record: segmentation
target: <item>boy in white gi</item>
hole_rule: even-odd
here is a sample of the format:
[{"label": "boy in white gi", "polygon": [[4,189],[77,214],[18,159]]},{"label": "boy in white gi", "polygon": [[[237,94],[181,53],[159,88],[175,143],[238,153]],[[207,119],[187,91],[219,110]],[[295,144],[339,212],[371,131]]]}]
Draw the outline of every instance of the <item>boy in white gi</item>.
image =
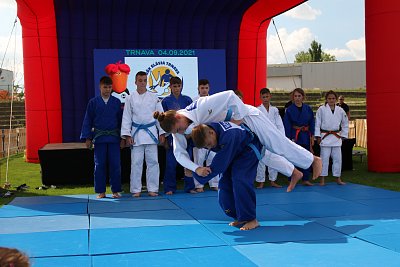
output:
[{"label": "boy in white gi", "polygon": [[[207,166],[210,165],[216,153],[210,150],[195,147],[194,146],[193,151],[194,162],[200,166],[201,166],[205,163]],[[206,79],[200,79],[198,82],[198,95],[194,97],[193,98],[193,102],[197,100],[198,98],[202,97],[209,96],[210,85],[208,80]],[[218,175],[217,175],[208,182],[209,185],[211,189],[217,191],[218,189],[218,184],[220,176]],[[195,187],[197,192],[204,192],[204,185],[200,183],[195,179],[194,180]]]},{"label": "boy in white gi", "polygon": [[[270,104],[270,101],[272,96],[270,90],[267,88],[262,88],[260,91],[260,99],[262,100],[262,104],[258,108],[261,112],[265,114],[269,120],[273,123],[280,132],[284,135],[285,131],[282,120],[279,114],[279,110],[275,107]],[[264,187],[265,177],[265,164],[261,161],[260,161],[257,168],[256,182],[259,183],[257,187],[259,189]],[[269,179],[272,187],[276,187],[278,188],[283,187],[276,183],[278,172],[274,169],[268,166]],[[265,149],[263,147],[263,152]]]},{"label": "boy in white gi", "polygon": [[173,133],[174,141],[174,153],[177,160],[185,167],[195,172],[200,166],[191,161],[185,149],[186,145],[186,140],[183,134],[191,123],[195,124],[228,120],[232,119],[236,121],[243,120],[254,133],[259,137],[261,142],[266,148],[266,152],[263,158],[263,162],[268,166],[272,167],[285,175],[292,177],[291,182],[288,187],[287,193],[293,190],[298,180],[302,178],[302,174],[293,165],[308,168],[312,165],[314,170],[313,177],[318,178],[321,172],[322,167],[320,158],[314,156],[303,148],[292,142],[280,133],[267,117],[256,108],[249,105],[245,105],[233,91],[229,90],[206,97],[200,98],[185,109],[177,111],[169,111],[164,114],[156,113],[154,115],[160,122],[161,127],[167,132]]},{"label": "boy in white gi", "polygon": [[342,138],[348,138],[348,133],[349,129],[348,124],[348,118],[345,111],[341,107],[337,106],[336,107],[337,95],[333,90],[327,92],[325,96],[326,101],[325,105],[319,107],[316,114],[315,135],[317,137],[317,141],[320,146],[321,150],[320,154],[322,159],[322,169],[320,185],[325,185],[325,178],[328,174],[329,160],[331,156],[333,161],[332,168],[333,175],[337,180],[337,184],[342,185],[346,184],[341,179],[342,155],[341,150],[342,142]]},{"label": "boy in white gi", "polygon": [[[149,196],[157,196],[159,189],[159,175],[160,173],[158,159],[158,150],[157,145],[160,139],[161,144],[165,141],[164,132],[159,126],[158,122],[150,115],[155,111],[163,111],[161,104],[156,94],[149,92],[146,87],[147,83],[147,76],[145,72],[139,71],[135,77],[135,83],[138,89],[126,98],[122,120],[121,133],[122,138],[126,139],[126,144],[131,146],[131,162],[130,191],[134,197],[140,197],[142,186],[141,180],[143,168],[143,159],[145,158],[147,168],[146,171],[146,184]],[[161,134],[159,136],[159,129]]]}]

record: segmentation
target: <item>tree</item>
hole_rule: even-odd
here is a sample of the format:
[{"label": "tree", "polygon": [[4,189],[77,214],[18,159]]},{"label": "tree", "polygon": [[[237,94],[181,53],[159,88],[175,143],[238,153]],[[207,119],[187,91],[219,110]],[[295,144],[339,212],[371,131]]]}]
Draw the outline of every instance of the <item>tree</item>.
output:
[{"label": "tree", "polygon": [[295,63],[308,62],[315,62],[332,61],[336,61],[336,57],[333,55],[331,55],[322,51],[322,45],[316,41],[314,40],[310,43],[310,48],[306,51],[302,51],[298,52],[295,56]]},{"label": "tree", "polygon": [[310,53],[309,53],[305,51],[302,51],[298,53],[295,56],[296,60],[295,58],[295,63],[308,62],[312,61],[311,60],[311,56]]},{"label": "tree", "polygon": [[336,57],[333,55],[323,52],[322,53],[322,61],[337,61]]}]

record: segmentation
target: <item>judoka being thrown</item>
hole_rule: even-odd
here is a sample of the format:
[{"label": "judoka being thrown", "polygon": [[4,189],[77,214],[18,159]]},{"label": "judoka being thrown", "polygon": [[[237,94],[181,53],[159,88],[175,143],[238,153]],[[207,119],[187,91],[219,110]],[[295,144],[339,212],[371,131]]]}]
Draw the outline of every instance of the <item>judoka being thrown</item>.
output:
[{"label": "judoka being thrown", "polygon": [[288,193],[293,190],[297,183],[302,177],[302,173],[293,166],[295,166],[306,169],[313,166],[313,179],[319,178],[322,168],[322,164],[321,159],[288,139],[280,132],[276,128],[267,117],[256,108],[249,105],[245,105],[233,91],[230,90],[200,98],[184,109],[176,111],[171,110],[163,113],[155,112],[154,117],[158,119],[161,127],[165,131],[173,134],[174,144],[174,154],[178,162],[184,167],[200,175],[208,175],[208,173],[198,165],[191,161],[186,150],[187,144],[186,138],[184,134],[190,134],[190,129],[201,123],[207,123],[232,120],[237,123],[244,122],[258,137],[266,150],[265,154],[262,159],[264,164],[287,176],[291,176],[292,178],[287,190]]}]

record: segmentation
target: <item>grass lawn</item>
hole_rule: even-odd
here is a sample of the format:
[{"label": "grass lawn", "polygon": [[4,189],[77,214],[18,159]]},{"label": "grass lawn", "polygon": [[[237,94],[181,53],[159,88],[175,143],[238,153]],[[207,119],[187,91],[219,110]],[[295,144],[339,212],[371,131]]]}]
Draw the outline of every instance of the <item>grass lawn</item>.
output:
[{"label": "grass lawn", "polygon": [[[40,166],[39,164],[26,163],[22,155],[11,156],[9,163],[9,167],[8,180],[11,184],[11,189],[14,194],[12,197],[4,198],[0,198],[0,206],[8,203],[16,196],[42,196],[59,195],[82,194],[94,194],[93,185],[81,186],[60,186],[55,189],[51,188],[47,190],[38,190],[34,188],[42,185],[41,181]],[[354,171],[343,171],[342,175],[342,179],[346,182],[361,184],[397,191],[400,191],[400,173],[378,173],[368,172],[367,167],[367,159],[365,156],[362,163],[360,157],[354,157],[353,160]],[[0,182],[1,186],[5,185],[6,159],[0,159]],[[14,188],[25,183],[30,187],[29,189],[18,193]],[[277,182],[282,185],[288,185],[287,177],[279,176]],[[129,185],[124,183],[123,188],[124,192],[129,192]],[[327,177],[325,182],[331,182],[335,180],[331,177]],[[183,184],[180,180],[178,184],[178,188],[182,189]],[[4,194],[5,190],[1,189],[0,190],[1,197]],[[159,192],[163,192],[161,186]]]}]

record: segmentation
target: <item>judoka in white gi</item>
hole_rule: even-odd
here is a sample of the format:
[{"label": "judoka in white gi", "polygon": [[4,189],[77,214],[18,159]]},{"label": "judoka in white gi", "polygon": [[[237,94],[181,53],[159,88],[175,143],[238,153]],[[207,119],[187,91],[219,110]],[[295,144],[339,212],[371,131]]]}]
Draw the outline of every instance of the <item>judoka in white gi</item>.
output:
[{"label": "judoka in white gi", "polygon": [[[163,114],[154,114],[160,122],[162,128],[167,132],[173,133],[174,141],[174,153],[177,160],[184,166],[192,171],[196,171],[200,166],[191,161],[185,149],[186,145],[186,140],[183,134],[191,123],[195,124],[221,121],[229,119],[231,112],[233,121],[243,120],[248,126],[259,138],[261,142],[266,148],[266,152],[263,158],[264,163],[269,166],[288,176],[292,176],[291,182],[287,190],[289,192],[294,188],[298,180],[303,176],[294,166],[294,165],[306,168],[313,166],[315,178],[319,176],[322,167],[320,157],[314,157],[311,153],[295,144],[282,135],[266,116],[253,106],[246,105],[235,95],[233,91],[229,90],[206,97],[202,97],[187,107],[176,112],[171,112]],[[277,154],[270,153],[271,151]]]},{"label": "judoka in white gi", "polygon": [[[215,155],[215,152],[202,148],[193,147],[193,154],[194,162],[200,166],[204,165],[209,166],[211,163]],[[194,103],[199,97],[209,96],[210,85],[208,79],[200,79],[198,82],[198,95],[192,98]],[[209,186],[212,190],[218,190],[218,186],[220,175],[217,175],[208,182]],[[204,192],[204,185],[200,183],[194,178],[194,182],[195,186],[197,192]]]},{"label": "judoka in white gi", "polygon": [[[267,117],[276,127],[283,135],[285,135],[285,131],[282,120],[279,114],[279,109],[274,106],[272,106],[270,102],[272,95],[268,88],[262,88],[260,91],[260,97],[262,104],[257,107],[260,111],[266,115]],[[257,168],[256,182],[259,182],[257,188],[263,188],[265,180],[265,164],[261,161],[260,161]],[[269,179],[272,187],[276,187],[278,188],[283,187],[276,183],[278,172],[274,169],[268,166]],[[265,148],[263,148],[263,153],[265,153]]]},{"label": "judoka in white gi", "polygon": [[130,191],[134,197],[139,197],[142,189],[142,183],[143,159],[145,159],[147,168],[146,171],[146,184],[149,196],[157,196],[159,189],[159,178],[160,172],[158,160],[158,151],[157,147],[158,141],[164,142],[164,136],[165,132],[159,127],[159,123],[152,117],[153,111],[164,111],[156,94],[146,90],[147,80],[147,76],[145,72],[141,71],[136,74],[135,81],[137,88],[126,100],[122,119],[121,134],[122,138],[126,139],[127,145],[131,146],[131,163],[130,186]]},{"label": "judoka in white gi", "polygon": [[337,95],[334,91],[330,91],[325,94],[326,104],[319,107],[316,114],[315,135],[320,146],[321,150],[320,154],[322,159],[322,169],[320,185],[325,185],[325,178],[328,174],[329,160],[331,156],[333,161],[332,168],[333,176],[337,178],[337,182],[340,186],[345,184],[341,179],[342,155],[341,150],[342,142],[342,138],[348,138],[349,127],[348,124],[348,118],[345,111],[341,107],[337,106],[336,107]]}]

